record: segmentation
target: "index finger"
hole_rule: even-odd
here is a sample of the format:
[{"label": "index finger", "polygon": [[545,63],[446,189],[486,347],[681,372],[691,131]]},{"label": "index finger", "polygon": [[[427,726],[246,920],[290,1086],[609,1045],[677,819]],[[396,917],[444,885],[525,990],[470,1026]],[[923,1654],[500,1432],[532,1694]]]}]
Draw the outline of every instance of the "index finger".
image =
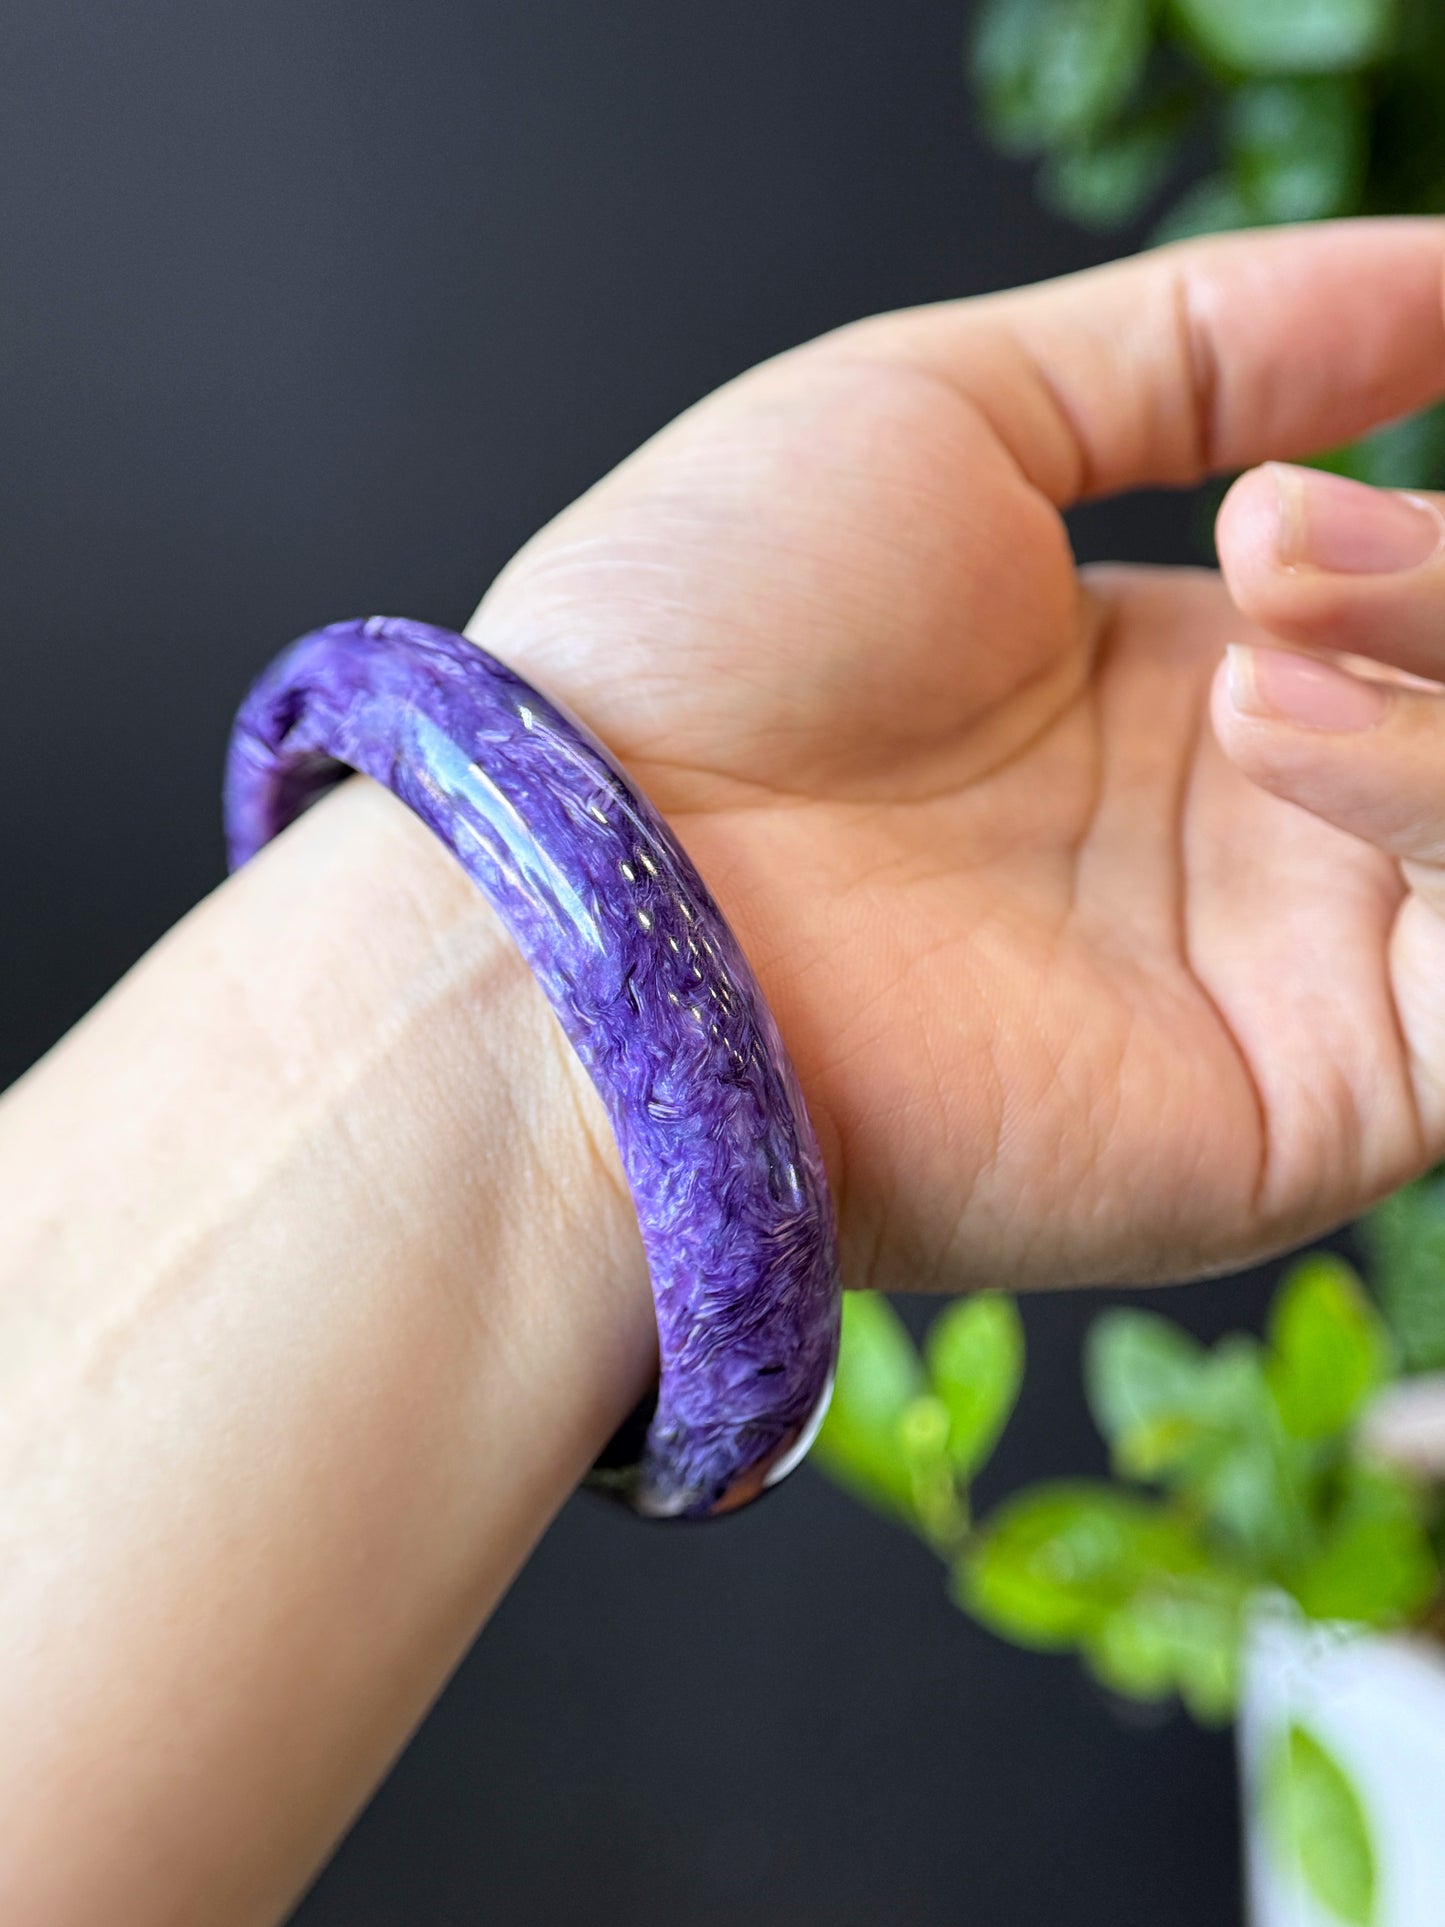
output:
[{"label": "index finger", "polygon": [[1140,486],[1189,484],[1206,474],[1315,452],[1424,405],[1445,392],[1445,222],[1436,217],[1348,221],[1234,234],[1186,242],[1034,287],[887,316],[844,333],[936,373],[987,418],[1026,476],[1059,506]]}]

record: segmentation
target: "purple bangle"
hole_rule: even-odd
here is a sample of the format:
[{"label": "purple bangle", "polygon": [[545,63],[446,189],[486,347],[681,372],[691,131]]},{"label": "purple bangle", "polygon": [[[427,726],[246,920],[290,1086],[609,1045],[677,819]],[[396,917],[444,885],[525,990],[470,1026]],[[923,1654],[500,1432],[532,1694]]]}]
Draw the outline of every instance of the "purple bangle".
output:
[{"label": "purple bangle", "polygon": [[237,868],[352,769],[387,786],[441,838],[502,917],[606,1104],[638,1214],[652,1279],[662,1365],[655,1396],[614,1439],[588,1479],[650,1517],[701,1517],[734,1509],[781,1479],[804,1456],[826,1408],[838,1335],[839,1287],[832,1215],[819,1151],[792,1068],[756,980],[715,903],[664,822],[584,727],[490,654],[456,634],[411,620],[378,618],[333,625],[299,638],[260,677],[239,711],[227,758],[225,805],[230,862]]}]

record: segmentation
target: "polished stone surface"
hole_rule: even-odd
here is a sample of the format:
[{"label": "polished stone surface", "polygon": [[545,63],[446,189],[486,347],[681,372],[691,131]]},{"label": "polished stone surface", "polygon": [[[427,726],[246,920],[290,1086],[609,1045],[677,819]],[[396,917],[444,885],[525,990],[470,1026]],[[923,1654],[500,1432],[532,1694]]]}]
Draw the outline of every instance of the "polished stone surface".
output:
[{"label": "polished stone surface", "polygon": [[795,1464],[827,1397],[837,1337],[838,1278],[832,1215],[819,1150],[782,1042],[751,970],[701,879],[665,824],[586,729],[487,652],[454,633],[405,619],[375,618],[322,628],[296,641],[257,681],[237,717],[226,772],[226,823],[231,863],[238,866],[353,768],[389,787],[444,841],[502,916],[606,1103],[638,1214],[653,1281],[662,1364],[655,1408],[607,1453],[592,1478],[649,1516],[705,1516],[745,1502]]}]

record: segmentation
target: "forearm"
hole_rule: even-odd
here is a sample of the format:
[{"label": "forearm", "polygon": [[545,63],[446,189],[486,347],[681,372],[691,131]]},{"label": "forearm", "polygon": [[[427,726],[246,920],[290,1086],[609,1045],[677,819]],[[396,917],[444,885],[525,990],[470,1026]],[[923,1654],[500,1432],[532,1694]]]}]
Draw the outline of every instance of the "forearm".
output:
[{"label": "forearm", "polygon": [[438,846],[379,790],[350,783],[187,919],[0,1108],[0,1732],[0,1915],[53,1923],[266,1922],[284,1908],[405,1737],[550,1516],[648,1382],[654,1332],[637,1234],[598,1106],[547,1008],[477,893]]}]

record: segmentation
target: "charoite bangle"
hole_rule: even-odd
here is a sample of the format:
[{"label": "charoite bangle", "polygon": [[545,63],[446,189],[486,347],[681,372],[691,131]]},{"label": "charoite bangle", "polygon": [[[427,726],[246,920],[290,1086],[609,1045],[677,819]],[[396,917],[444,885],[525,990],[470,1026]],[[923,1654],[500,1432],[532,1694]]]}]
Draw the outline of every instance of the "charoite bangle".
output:
[{"label": "charoite bangle", "polygon": [[322,628],[298,640],[260,677],[238,714],[226,768],[226,821],[231,864],[241,865],[351,769],[387,786],[443,840],[496,909],[534,972],[607,1107],[636,1207],[651,1272],[662,1361],[655,1397],[614,1440],[590,1477],[651,1517],[699,1517],[731,1510],[782,1478],[804,1455],[826,1408],[837,1341],[839,1294],[832,1214],[818,1147],[776,1026],[741,950],[693,866],[658,815],[585,728],[502,663],[459,635],[414,621],[376,618]]}]

